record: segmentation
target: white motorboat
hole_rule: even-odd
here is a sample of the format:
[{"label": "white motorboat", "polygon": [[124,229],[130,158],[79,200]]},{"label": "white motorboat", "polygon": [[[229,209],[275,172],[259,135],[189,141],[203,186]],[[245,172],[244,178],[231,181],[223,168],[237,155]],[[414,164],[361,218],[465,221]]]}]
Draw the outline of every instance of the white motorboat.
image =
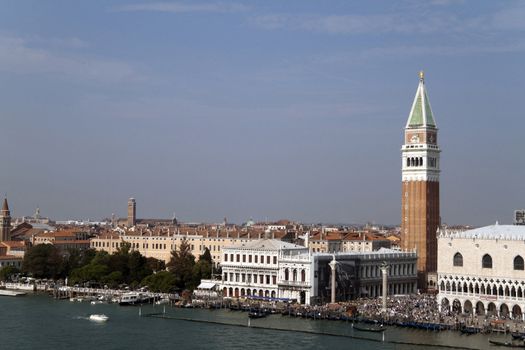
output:
[{"label": "white motorboat", "polygon": [[101,322],[106,322],[109,318],[109,317],[103,314],[91,314],[89,318],[90,321]]},{"label": "white motorboat", "polygon": [[8,290],[0,290],[0,296],[23,296],[27,294],[28,293],[22,292],[20,292]]},{"label": "white motorboat", "polygon": [[162,298],[155,302],[156,305],[168,304],[169,303],[169,299],[167,298]]}]

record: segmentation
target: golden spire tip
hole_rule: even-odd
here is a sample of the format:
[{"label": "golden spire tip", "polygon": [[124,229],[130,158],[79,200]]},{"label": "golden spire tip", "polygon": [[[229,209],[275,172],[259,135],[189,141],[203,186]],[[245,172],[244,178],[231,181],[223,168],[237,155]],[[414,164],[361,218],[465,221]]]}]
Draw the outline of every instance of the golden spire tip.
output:
[{"label": "golden spire tip", "polygon": [[421,81],[424,81],[424,71],[420,70],[422,71],[419,71],[419,77]]}]

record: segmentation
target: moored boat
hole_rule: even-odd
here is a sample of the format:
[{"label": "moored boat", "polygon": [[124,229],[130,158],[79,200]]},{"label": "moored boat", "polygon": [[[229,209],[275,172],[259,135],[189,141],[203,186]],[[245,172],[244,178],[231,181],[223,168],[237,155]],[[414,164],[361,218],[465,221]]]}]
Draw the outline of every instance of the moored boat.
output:
[{"label": "moored boat", "polygon": [[249,311],[248,316],[250,318],[263,318],[267,316],[267,315],[264,311],[260,310],[259,310],[254,309]]},{"label": "moored boat", "polygon": [[506,347],[519,348],[523,348],[525,344],[521,343],[514,343],[511,341],[501,341],[497,340],[489,339],[489,343],[493,345],[501,346]]},{"label": "moored boat", "polygon": [[20,292],[8,290],[0,290],[0,296],[23,296],[27,294],[28,293],[22,292]]},{"label": "moored boat", "polygon": [[363,326],[357,325],[358,324],[353,324],[353,328],[360,331],[375,332],[382,332],[386,330],[386,329],[387,328],[382,325]]}]

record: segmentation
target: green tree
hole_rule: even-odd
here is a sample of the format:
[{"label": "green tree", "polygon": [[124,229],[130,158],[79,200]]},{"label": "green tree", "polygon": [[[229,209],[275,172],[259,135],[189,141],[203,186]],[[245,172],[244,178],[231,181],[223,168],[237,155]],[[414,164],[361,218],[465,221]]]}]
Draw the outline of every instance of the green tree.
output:
[{"label": "green tree", "polygon": [[171,254],[171,258],[167,266],[168,270],[174,275],[176,283],[176,287],[180,289],[193,289],[195,285],[193,273],[193,269],[195,265],[195,257],[191,253],[191,249],[189,243],[185,240],[183,240],[180,245],[178,250],[173,250]]},{"label": "green tree", "polygon": [[168,293],[172,291],[176,285],[176,279],[174,275],[170,272],[166,271],[162,271],[152,274],[144,278],[141,284],[143,286],[147,286],[150,291]]},{"label": "green tree", "polygon": [[91,263],[82,267],[74,269],[71,273],[68,282],[72,285],[79,283],[90,282],[99,282],[109,273],[107,265],[102,264],[94,262]]},{"label": "green tree", "polygon": [[24,256],[22,267],[22,271],[29,274],[37,278],[57,278],[61,273],[63,266],[63,259],[57,248],[51,244],[39,244],[28,249]]},{"label": "green tree", "polygon": [[166,265],[164,261],[163,260],[155,259],[157,258],[148,257],[146,263],[149,269],[150,269],[154,272],[162,271],[166,269]]},{"label": "green tree", "polygon": [[7,266],[0,269],[0,281],[6,281],[10,280],[12,276],[20,272],[21,271],[17,268],[13,266]]},{"label": "green tree", "polygon": [[120,271],[114,271],[100,279],[101,283],[107,285],[111,288],[115,288],[124,281],[124,277]]},{"label": "green tree", "polygon": [[147,276],[153,272],[149,267],[147,263],[147,259],[143,256],[137,251],[133,251],[132,253],[128,255],[128,268],[129,272],[128,277],[128,283],[134,282],[138,284]]}]

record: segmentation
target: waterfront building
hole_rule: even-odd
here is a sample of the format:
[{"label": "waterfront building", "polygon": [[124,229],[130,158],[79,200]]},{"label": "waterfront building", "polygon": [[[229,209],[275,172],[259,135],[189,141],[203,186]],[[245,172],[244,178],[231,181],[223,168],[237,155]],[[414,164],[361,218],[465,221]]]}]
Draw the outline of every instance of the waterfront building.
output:
[{"label": "waterfront building", "polygon": [[[152,228],[135,227],[132,231],[119,227],[112,231],[105,231],[97,236],[92,238],[90,244],[93,249],[106,251],[111,254],[115,252],[126,242],[130,244],[132,250],[136,250],[146,257],[151,257],[168,262],[171,258],[171,252],[178,249],[183,241],[188,242],[192,254],[197,258],[204,253],[207,247],[217,268],[221,259],[221,251],[225,247],[263,238],[263,230],[254,228],[220,227],[213,228],[205,225],[192,226],[178,225],[176,226],[163,226]],[[288,234],[284,231],[271,231],[271,239],[283,239]]]},{"label": "waterfront building", "polygon": [[265,239],[259,239],[228,247],[223,247],[222,252],[221,264],[222,270],[222,278],[221,289],[224,297],[243,297],[254,296],[270,298],[279,298],[279,285],[278,280],[285,275],[280,275],[279,260],[279,256],[284,252],[297,253],[301,252],[308,253],[308,249],[302,246],[274,239],[270,239],[267,234]]},{"label": "waterfront building", "polygon": [[4,198],[4,199],[0,215],[0,242],[4,241],[8,241],[11,240],[11,218],[7,198]]},{"label": "waterfront building", "polygon": [[280,298],[305,304],[320,304],[330,302],[331,278],[331,270],[329,264],[335,256],[336,262],[336,301],[345,301],[361,297],[379,297],[382,293],[382,278],[380,267],[385,262],[390,265],[388,280],[388,294],[411,294],[416,292],[417,280],[416,251],[406,252],[384,248],[374,251],[326,253],[312,253],[305,247],[270,239],[262,239],[224,248],[221,261],[222,271],[221,291],[224,297],[249,297]]},{"label": "waterfront building", "polygon": [[136,225],[136,202],[134,198],[130,198],[128,201],[127,214],[127,227],[132,227]]},{"label": "waterfront building", "polygon": [[525,254],[525,226],[513,225],[501,225],[497,224],[465,231],[446,228],[440,229],[438,239],[439,258],[438,263],[438,284],[439,288],[438,303],[440,309],[446,308],[470,314],[483,315],[496,315],[502,317],[523,318],[525,307],[525,266],[524,262]]},{"label": "waterfront building", "polygon": [[405,295],[415,293],[417,285],[417,270],[416,266],[417,256],[415,251],[403,251],[381,248],[377,251],[363,252],[345,252],[332,254],[322,253],[316,253],[311,256],[311,271],[313,272],[310,292],[312,303],[321,304],[330,302],[331,280],[331,270],[330,263],[335,257],[336,265],[336,301],[346,301],[361,297],[380,297],[383,291],[382,282],[381,265],[385,263],[389,265],[388,276],[388,295]]},{"label": "waterfront building", "polygon": [[435,284],[437,265],[437,244],[436,233],[440,222],[439,185],[440,163],[440,149],[437,143],[437,128],[426,90],[423,72],[420,72],[420,80],[408,119],[405,127],[404,138],[404,143],[401,150],[402,156],[402,206],[401,225],[402,249],[407,250],[417,249],[418,258],[418,286],[423,289],[433,289]]},{"label": "waterfront building", "polygon": [[291,300],[295,300],[301,304],[310,305],[312,297],[312,281],[313,277],[312,262],[312,256],[307,249],[282,249],[279,253],[278,260],[279,264],[278,285],[278,293],[279,297]]}]

